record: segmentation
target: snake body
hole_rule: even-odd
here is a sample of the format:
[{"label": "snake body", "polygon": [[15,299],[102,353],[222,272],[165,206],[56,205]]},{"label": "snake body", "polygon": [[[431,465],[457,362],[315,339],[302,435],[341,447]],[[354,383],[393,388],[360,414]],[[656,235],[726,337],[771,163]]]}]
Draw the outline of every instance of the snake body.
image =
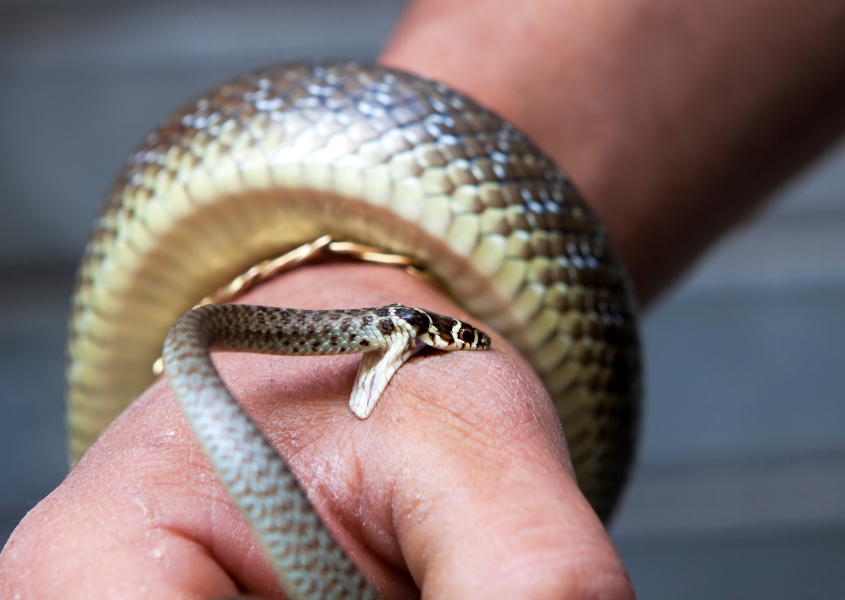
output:
[{"label": "snake body", "polygon": [[197,98],[172,115],[137,148],[113,186],[91,234],[79,272],[72,305],[67,371],[68,425],[72,460],[77,460],[107,426],[153,380],[150,372],[169,327],[201,298],[252,265],[327,234],[416,259],[425,266],[459,304],[505,336],[526,356],[545,384],[561,418],[579,485],[603,520],[610,517],[632,460],[639,409],[640,359],[634,307],[628,279],[605,232],[564,174],[523,135],[490,111],[441,84],[375,65],[321,63],[277,66],[243,75]]},{"label": "snake body", "polygon": [[183,315],[171,328],[164,345],[163,356],[166,376],[195,434],[220,479],[253,530],[282,587],[291,599],[344,600],[375,598],[375,594],[323,524],[284,461],[239,404],[232,397],[215,370],[209,355],[210,349],[296,356],[366,353],[354,385],[350,405],[361,418],[368,416],[394,371],[423,344],[443,350],[483,350],[490,346],[489,336],[465,323],[424,310],[397,305],[366,309],[315,311],[225,304],[200,307]]}]

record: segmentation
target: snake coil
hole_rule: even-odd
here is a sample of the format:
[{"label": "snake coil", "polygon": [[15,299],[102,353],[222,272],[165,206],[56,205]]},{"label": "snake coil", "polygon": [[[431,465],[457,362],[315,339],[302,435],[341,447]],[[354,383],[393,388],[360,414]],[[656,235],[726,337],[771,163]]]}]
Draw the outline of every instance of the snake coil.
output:
[{"label": "snake coil", "polygon": [[605,232],[564,174],[523,135],[490,111],[444,85],[381,66],[334,62],[275,66],[236,78],[191,101],[169,118],[138,147],[113,186],[92,231],[78,275],[72,304],[67,371],[68,425],[72,460],[77,460],[109,424],[152,381],[150,367],[159,355],[166,333],[175,320],[201,298],[256,263],[327,234],[411,257],[424,265],[463,307],[505,336],[528,358],[548,389],[561,420],[581,488],[603,520],[610,516],[630,467],[637,428],[640,390],[639,345],[629,281]]}]

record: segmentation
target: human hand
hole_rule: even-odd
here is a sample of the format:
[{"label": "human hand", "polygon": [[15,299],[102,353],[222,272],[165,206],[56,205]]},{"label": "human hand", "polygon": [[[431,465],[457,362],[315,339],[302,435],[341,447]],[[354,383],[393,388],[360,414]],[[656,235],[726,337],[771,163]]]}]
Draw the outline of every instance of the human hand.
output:
[{"label": "human hand", "polygon": [[[533,371],[503,339],[494,334],[493,350],[479,353],[421,352],[396,373],[370,419],[359,421],[346,407],[359,357],[284,357],[223,353],[214,356],[223,379],[297,473],[322,518],[383,598],[427,598],[633,598],[627,575],[605,531],[577,487],[553,406]],[[254,540],[196,444],[164,381],[158,381],[115,422],[58,488],[23,520],[0,557],[0,597],[217,598],[243,592],[278,598],[282,595]],[[299,308],[334,308],[376,306],[398,301],[466,319],[466,314],[424,282],[393,268],[368,265],[322,265],[286,274],[245,295],[241,302]]]}]

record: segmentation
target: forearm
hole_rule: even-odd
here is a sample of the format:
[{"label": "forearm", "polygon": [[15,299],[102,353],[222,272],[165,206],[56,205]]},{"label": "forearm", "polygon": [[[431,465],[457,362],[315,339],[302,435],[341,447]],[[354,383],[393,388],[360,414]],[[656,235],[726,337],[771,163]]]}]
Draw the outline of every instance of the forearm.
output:
[{"label": "forearm", "polygon": [[786,0],[679,2],[668,0],[527,1],[516,5],[506,0],[416,0],[381,57],[382,62],[441,80],[489,106],[523,130],[567,171],[608,228],[630,269],[642,302],[647,304],[720,233],[744,216],[770,192],[840,134],[845,123],[845,2],[837,1],[800,4]]}]

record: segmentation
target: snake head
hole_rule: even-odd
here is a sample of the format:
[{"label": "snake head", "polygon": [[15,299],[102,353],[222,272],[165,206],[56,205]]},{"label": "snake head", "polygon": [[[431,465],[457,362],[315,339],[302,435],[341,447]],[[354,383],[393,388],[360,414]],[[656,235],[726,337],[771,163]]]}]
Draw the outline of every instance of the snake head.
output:
[{"label": "snake head", "polygon": [[434,335],[434,339],[445,345],[432,345],[446,351],[462,350],[466,351],[479,350],[485,350],[491,347],[491,339],[489,335],[481,330],[469,324],[456,319],[445,318],[452,321],[452,327],[448,335],[444,335],[439,332]]},{"label": "snake head", "polygon": [[406,307],[401,305],[392,305],[398,317],[402,318],[416,330],[416,340],[435,348],[446,351],[454,351],[461,350],[465,351],[484,350],[488,349],[491,344],[490,336],[476,327],[462,321],[423,309]]}]

